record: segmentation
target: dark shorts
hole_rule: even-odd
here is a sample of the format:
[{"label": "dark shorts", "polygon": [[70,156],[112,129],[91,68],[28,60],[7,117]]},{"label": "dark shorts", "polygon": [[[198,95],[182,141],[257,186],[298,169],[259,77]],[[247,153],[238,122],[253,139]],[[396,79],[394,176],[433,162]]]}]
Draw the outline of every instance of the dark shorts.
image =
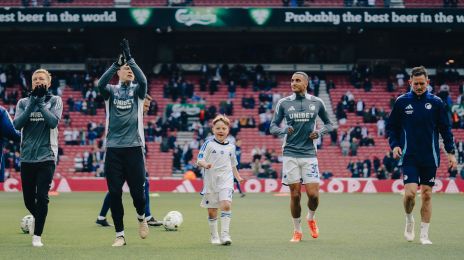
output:
[{"label": "dark shorts", "polygon": [[403,183],[405,184],[412,183],[416,183],[420,185],[425,185],[433,187],[435,183],[435,179],[436,175],[437,167],[433,166],[422,166],[408,165],[404,165],[402,166],[403,178]]}]

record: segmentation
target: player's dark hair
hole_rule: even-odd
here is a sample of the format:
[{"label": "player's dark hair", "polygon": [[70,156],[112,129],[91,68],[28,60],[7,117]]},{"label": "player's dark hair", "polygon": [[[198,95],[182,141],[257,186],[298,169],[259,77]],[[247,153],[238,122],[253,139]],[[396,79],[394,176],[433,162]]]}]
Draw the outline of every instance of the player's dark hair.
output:
[{"label": "player's dark hair", "polygon": [[416,67],[412,68],[411,73],[411,74],[410,78],[419,76],[424,75],[426,79],[427,77],[428,79],[428,74],[426,68],[423,66],[418,66],[420,67]]}]

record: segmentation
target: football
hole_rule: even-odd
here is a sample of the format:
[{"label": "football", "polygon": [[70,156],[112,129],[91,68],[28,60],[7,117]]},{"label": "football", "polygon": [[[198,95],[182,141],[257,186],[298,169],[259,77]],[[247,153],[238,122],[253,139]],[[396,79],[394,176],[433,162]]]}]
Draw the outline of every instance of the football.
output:
[{"label": "football", "polygon": [[34,219],[32,215],[27,215],[23,217],[20,223],[20,227],[23,233],[29,233],[29,231],[33,222]]},{"label": "football", "polygon": [[163,220],[163,225],[167,231],[177,231],[183,221],[183,217],[181,213],[177,211],[171,211],[167,213]]}]

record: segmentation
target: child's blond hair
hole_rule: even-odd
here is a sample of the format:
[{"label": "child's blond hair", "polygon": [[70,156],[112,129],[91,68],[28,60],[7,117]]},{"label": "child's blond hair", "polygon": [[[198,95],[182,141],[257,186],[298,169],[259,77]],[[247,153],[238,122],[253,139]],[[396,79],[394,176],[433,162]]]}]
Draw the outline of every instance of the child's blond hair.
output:
[{"label": "child's blond hair", "polygon": [[230,125],[230,119],[228,118],[224,115],[218,115],[213,119],[212,123],[214,126],[217,122],[221,121],[226,125],[229,127]]}]

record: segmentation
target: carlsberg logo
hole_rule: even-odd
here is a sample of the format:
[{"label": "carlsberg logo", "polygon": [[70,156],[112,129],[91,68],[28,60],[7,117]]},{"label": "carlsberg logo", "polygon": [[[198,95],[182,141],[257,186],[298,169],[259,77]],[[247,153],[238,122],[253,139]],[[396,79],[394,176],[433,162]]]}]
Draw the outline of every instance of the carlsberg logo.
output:
[{"label": "carlsberg logo", "polygon": [[271,11],[268,9],[253,9],[249,11],[252,18],[256,23],[256,24],[261,25],[265,24],[270,16]]},{"label": "carlsberg logo", "polygon": [[187,26],[191,26],[195,24],[204,25],[208,25],[216,23],[217,19],[217,15],[213,13],[212,14],[212,9],[208,8],[206,9],[202,9],[197,11],[189,9],[180,9],[176,11],[175,16],[176,21],[180,23],[184,24]]},{"label": "carlsberg logo", "polygon": [[140,25],[144,25],[147,22],[151,15],[152,11],[151,9],[131,9],[131,13],[132,17],[136,22],[136,23]]}]

